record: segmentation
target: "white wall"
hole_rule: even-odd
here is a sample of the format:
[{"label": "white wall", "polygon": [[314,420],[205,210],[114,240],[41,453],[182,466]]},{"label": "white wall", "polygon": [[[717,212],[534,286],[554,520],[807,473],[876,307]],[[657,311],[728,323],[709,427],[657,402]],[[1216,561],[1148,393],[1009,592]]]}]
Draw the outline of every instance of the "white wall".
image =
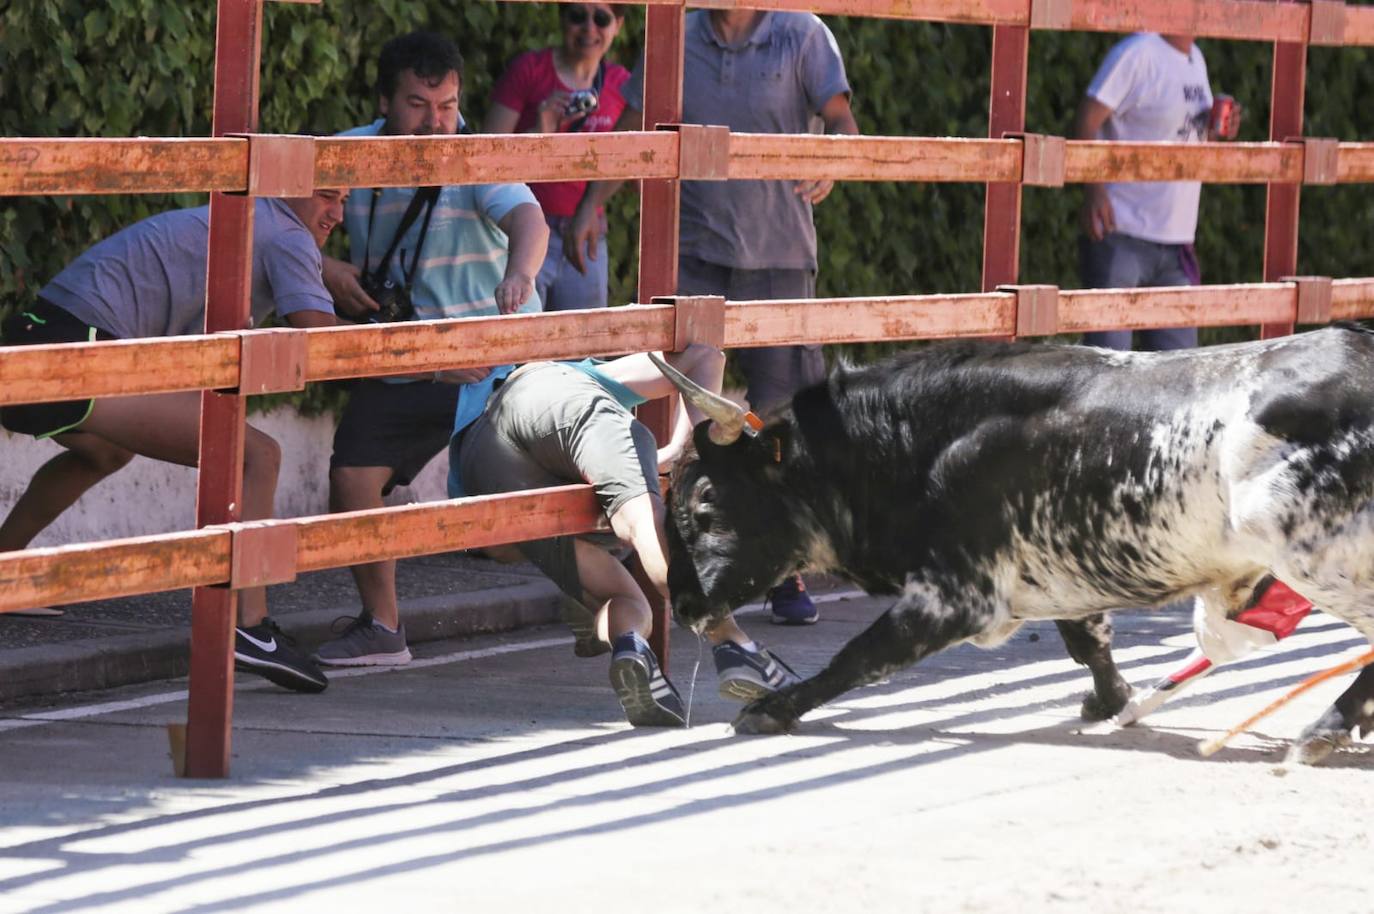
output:
[{"label": "white wall", "polygon": [[[190,529],[194,528],[195,470],[140,457],[89,492],[34,541],[33,546],[48,546]],[[277,517],[293,517],[328,513],[328,465],[335,422],[332,416],[304,418],[288,407],[249,417],[250,423],[275,438],[282,447],[283,463],[275,502]],[[7,514],[38,467],[62,449],[57,444],[0,431],[0,512]],[[447,452],[432,461],[409,488],[399,488],[386,500],[389,505],[446,498]]]}]

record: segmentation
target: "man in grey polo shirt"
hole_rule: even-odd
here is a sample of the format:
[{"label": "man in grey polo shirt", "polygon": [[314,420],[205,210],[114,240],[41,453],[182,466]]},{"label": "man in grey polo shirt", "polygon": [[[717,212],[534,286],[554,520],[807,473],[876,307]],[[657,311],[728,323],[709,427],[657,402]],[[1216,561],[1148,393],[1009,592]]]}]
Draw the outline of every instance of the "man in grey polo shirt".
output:
[{"label": "man in grey polo shirt", "polygon": [[[34,305],[4,321],[4,345],[26,345],[202,334],[205,314],[209,228],[208,206],[161,213],[126,228],[86,251],[41,290]],[[188,466],[197,465],[201,393],[187,391],[0,407],[0,423],[13,432],[51,439],[65,449],[41,467],[0,527],[0,552],[20,549],[93,486],[127,464],[137,454]],[[330,326],[339,323],[322,280],[320,247],[341,218],[346,190],[320,190],[308,198],[256,200],[252,265],[252,321],[255,326],[273,310],[292,327]],[[235,646],[236,666],[296,691],[319,692],[328,682],[315,665],[268,618],[264,587],[241,591]],[[281,450],[272,438],[248,425],[244,441],[242,520],[271,518]]]},{"label": "man in grey polo shirt", "polygon": [[[733,9],[692,12],[686,16],[683,91],[683,122],[727,126],[734,132],[805,134],[818,118],[827,134],[859,134],[849,103],[851,92],[835,38],[821,20],[812,14]],[[678,292],[684,295],[722,295],[731,300],[814,298],[817,266],[817,246],[812,210],[833,189],[833,181],[775,181],[681,182]],[[797,389],[824,377],[824,358],[819,346],[782,346],[738,350],[734,355],[748,382],[747,396],[754,409],[763,413],[788,400]],[[623,182],[597,182],[590,185],[565,233],[564,252],[577,268],[585,269],[585,257],[594,257],[599,229],[596,213]],[[799,579],[792,579],[770,592],[774,621],[793,624],[815,622],[817,614]],[[624,90],[627,106],[616,128],[643,129],[643,61]]]}]

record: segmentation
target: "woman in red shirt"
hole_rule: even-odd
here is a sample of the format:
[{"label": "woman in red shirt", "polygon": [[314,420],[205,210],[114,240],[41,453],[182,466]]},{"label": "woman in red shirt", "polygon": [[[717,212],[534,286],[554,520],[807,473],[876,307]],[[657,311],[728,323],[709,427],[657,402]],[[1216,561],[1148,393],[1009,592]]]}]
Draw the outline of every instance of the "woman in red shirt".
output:
[{"label": "woman in red shirt", "polygon": [[[513,59],[495,86],[484,128],[487,133],[606,132],[612,130],[625,105],[621,89],[631,74],[623,67],[603,59],[623,24],[624,9],[620,4],[587,3],[561,5],[562,45],[522,53]],[[564,257],[563,233],[586,189],[585,181],[534,184],[530,186],[541,206],[552,232],[547,255],[535,284],[546,311],[607,306],[608,300],[608,261],[605,238],[604,212],[595,250],[587,250],[588,273],[582,274]]]}]

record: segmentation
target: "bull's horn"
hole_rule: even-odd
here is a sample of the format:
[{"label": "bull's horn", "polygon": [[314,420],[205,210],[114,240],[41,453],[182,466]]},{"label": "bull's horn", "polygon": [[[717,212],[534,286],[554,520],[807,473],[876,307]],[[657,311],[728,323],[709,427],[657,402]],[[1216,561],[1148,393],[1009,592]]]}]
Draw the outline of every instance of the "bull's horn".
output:
[{"label": "bull's horn", "polygon": [[662,359],[656,353],[650,352],[648,356],[671,383],[682,393],[683,397],[710,419],[712,423],[708,430],[709,437],[716,444],[726,446],[734,443],[746,429],[752,436],[762,424],[754,414],[742,408],[728,399],[711,391],[689,378]]}]

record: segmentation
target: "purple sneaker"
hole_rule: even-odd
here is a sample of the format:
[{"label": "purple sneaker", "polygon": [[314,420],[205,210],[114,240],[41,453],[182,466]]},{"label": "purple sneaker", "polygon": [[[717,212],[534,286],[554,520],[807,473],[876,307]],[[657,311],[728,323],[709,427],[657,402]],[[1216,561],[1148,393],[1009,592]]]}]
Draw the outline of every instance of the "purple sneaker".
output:
[{"label": "purple sneaker", "polygon": [[819,611],[807,592],[804,583],[799,575],[793,575],[769,591],[765,600],[765,606],[771,606],[771,618],[773,623],[787,625],[805,625],[817,623],[819,616]]}]

